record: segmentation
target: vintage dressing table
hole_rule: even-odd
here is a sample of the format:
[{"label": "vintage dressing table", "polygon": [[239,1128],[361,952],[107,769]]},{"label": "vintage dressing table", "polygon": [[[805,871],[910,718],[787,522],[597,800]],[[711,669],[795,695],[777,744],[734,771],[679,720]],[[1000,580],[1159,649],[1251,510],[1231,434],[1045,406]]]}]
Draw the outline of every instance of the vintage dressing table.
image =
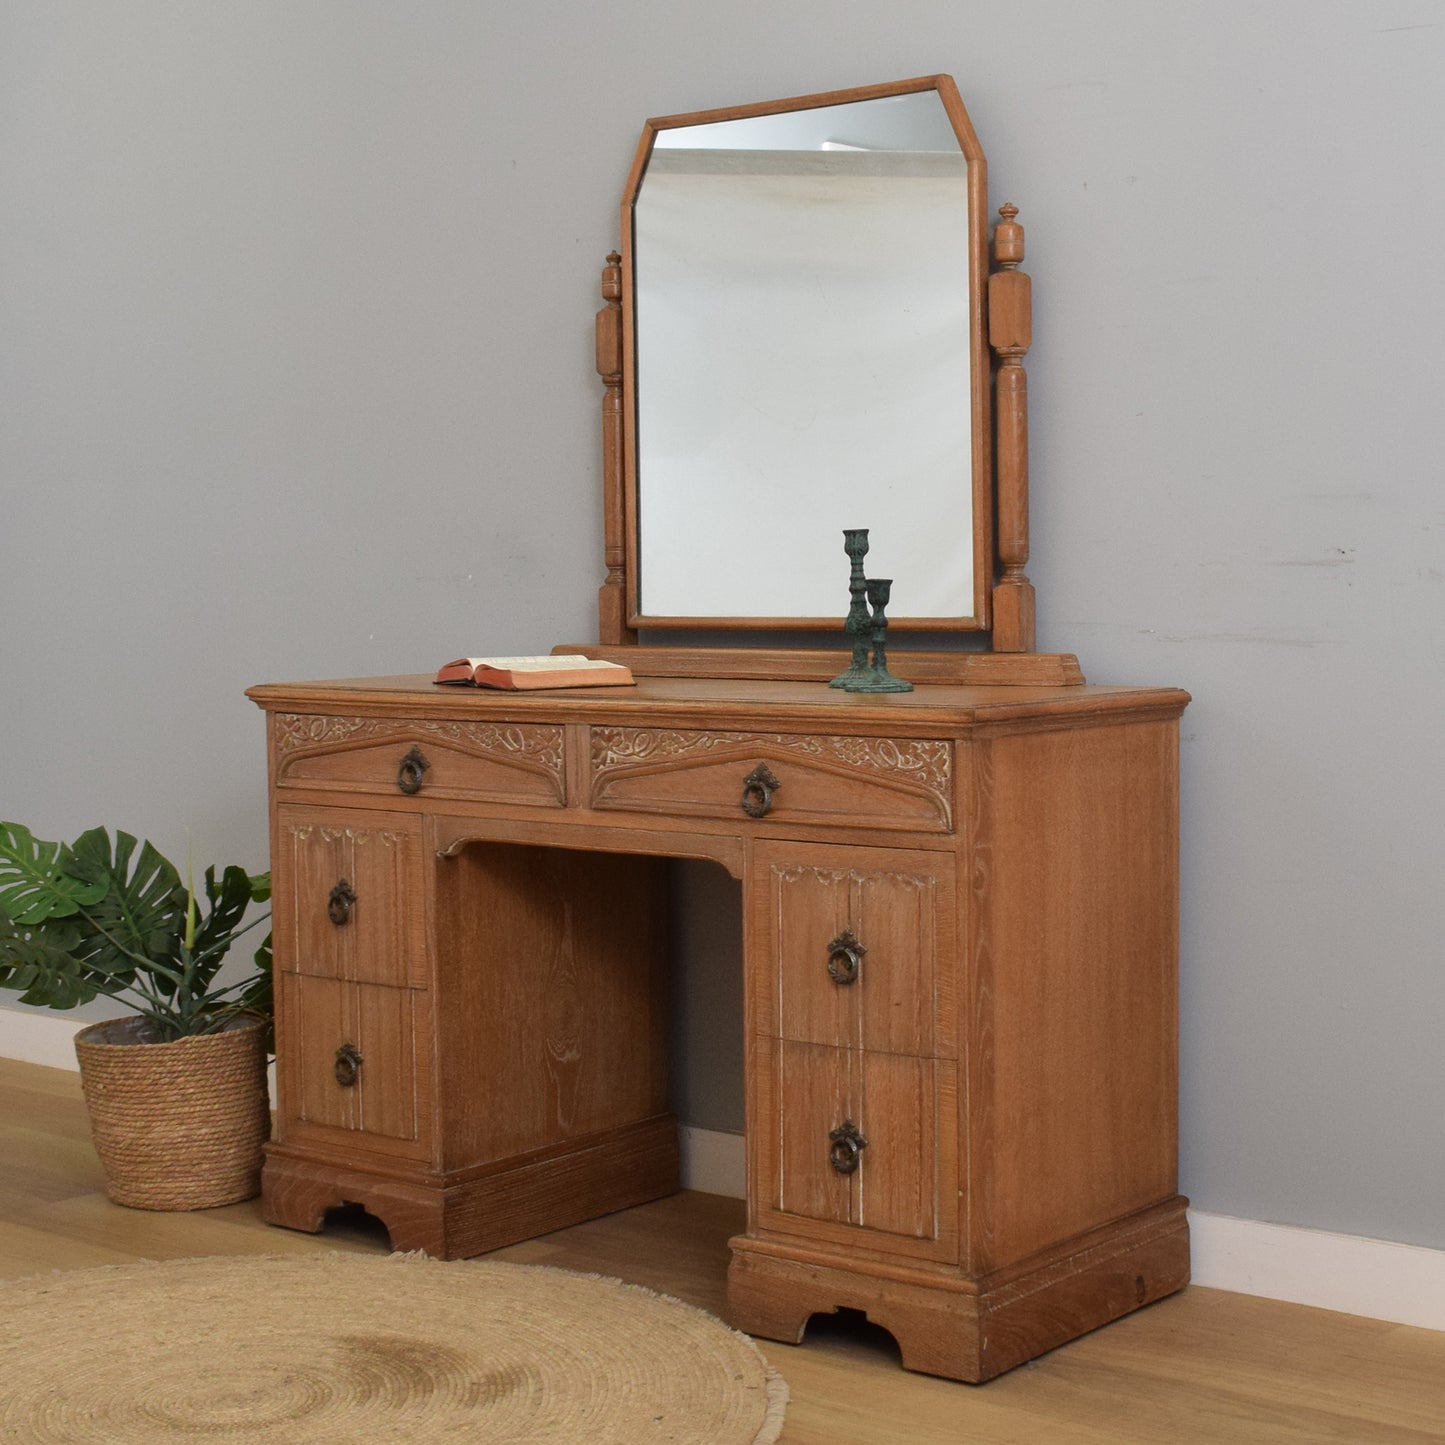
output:
[{"label": "vintage dressing table", "polygon": [[[268,712],[279,1085],[277,1133],[264,1168],[268,1220],[316,1231],[329,1207],[357,1201],[386,1224],[394,1248],[466,1257],[676,1190],[678,1134],[668,1103],[665,859],[710,858],[743,882],[748,1228],[732,1242],[727,1313],[746,1332],[797,1342],[811,1313],[854,1307],[896,1335],[905,1367],[979,1382],[1173,1290],[1189,1278],[1185,1201],[1176,1194],[1177,721],[1188,695],[1174,689],[1086,686],[1072,656],[1033,652],[1033,592],[1028,580],[1024,368],[1030,325],[1021,228],[1005,206],[989,262],[984,159],[952,81],[938,77],[647,123],[623,204],[622,248],[606,265],[597,333],[602,378],[607,575],[592,654],[629,661],[638,686],[522,694],[436,688],[426,676],[260,686],[249,694]],[[915,643],[943,633],[954,647],[895,647],[890,662],[914,691],[872,696],[828,687],[848,659],[838,626],[849,597],[840,529],[866,526],[894,584],[895,628]],[[720,646],[717,638],[762,634],[781,646]]]}]

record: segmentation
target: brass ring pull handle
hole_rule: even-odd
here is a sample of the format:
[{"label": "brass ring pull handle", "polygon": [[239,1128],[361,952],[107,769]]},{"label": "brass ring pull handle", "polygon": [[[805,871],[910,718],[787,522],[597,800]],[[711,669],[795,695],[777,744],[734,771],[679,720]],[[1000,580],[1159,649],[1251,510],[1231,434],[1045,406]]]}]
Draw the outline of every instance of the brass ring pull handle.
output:
[{"label": "brass ring pull handle", "polygon": [[350,920],[352,905],[357,901],[357,895],[346,880],[342,879],[331,890],[328,898],[327,913],[332,924],[338,926],[346,925]]},{"label": "brass ring pull handle", "polygon": [[846,928],[828,944],[827,972],[837,985],[848,985],[857,981],[861,960],[868,950],[858,939],[850,928]]},{"label": "brass ring pull handle", "polygon": [[859,1165],[861,1152],[867,1145],[867,1141],[850,1119],[845,1121],[842,1125],[830,1132],[829,1162],[836,1172],[847,1175],[856,1171]]},{"label": "brass ring pull handle", "polygon": [[741,804],[744,812],[751,818],[760,819],[771,810],[773,792],[782,785],[765,764],[760,763],[744,780]]},{"label": "brass ring pull handle", "polygon": [[430,765],[418,747],[413,746],[401,760],[398,771],[397,785],[402,794],[413,795],[421,791],[425,772],[429,769]]},{"label": "brass ring pull handle", "polygon": [[334,1076],[340,1086],[348,1088],[353,1087],[357,1081],[359,1069],[364,1058],[354,1044],[346,1041],[336,1052],[334,1062]]}]

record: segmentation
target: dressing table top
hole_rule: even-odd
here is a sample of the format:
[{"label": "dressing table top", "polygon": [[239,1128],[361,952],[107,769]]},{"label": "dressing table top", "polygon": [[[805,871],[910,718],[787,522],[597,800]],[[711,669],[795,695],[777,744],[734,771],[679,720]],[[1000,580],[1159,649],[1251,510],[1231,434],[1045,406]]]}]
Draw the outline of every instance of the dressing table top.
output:
[{"label": "dressing table top", "polygon": [[621,722],[645,715],[695,725],[805,723],[834,730],[907,726],[953,731],[1033,720],[1072,726],[1089,717],[1116,720],[1131,712],[1176,717],[1190,701],[1188,692],[1174,688],[1089,685],[1050,687],[931,685],[900,695],[849,694],[815,682],[696,678],[639,678],[635,686],[516,692],[435,685],[427,674],[265,684],[248,690],[248,696],[265,710],[396,716],[409,714],[436,717],[536,716],[558,721]]}]

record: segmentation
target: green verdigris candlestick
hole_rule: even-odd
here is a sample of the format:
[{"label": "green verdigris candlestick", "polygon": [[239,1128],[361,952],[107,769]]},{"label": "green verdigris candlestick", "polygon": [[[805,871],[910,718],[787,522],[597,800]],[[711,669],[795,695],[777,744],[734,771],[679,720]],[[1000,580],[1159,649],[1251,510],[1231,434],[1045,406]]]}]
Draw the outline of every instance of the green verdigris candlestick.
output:
[{"label": "green verdigris candlestick", "polygon": [[872,693],[888,693],[913,691],[911,683],[893,676],[888,672],[886,656],[886,635],[887,625],[886,608],[891,596],[892,579],[866,579],[866,594],[868,602],[872,608],[871,633],[873,648],[872,664],[866,681],[848,686],[849,691]]},{"label": "green verdigris candlestick", "polygon": [[865,600],[866,588],[863,560],[869,550],[868,529],[844,529],[844,549],[851,562],[849,586],[851,602],[844,626],[845,634],[853,639],[851,663],[843,673],[831,680],[830,686],[847,690],[858,690],[858,685],[870,681],[873,676],[868,664],[868,645],[871,629],[868,607]]}]

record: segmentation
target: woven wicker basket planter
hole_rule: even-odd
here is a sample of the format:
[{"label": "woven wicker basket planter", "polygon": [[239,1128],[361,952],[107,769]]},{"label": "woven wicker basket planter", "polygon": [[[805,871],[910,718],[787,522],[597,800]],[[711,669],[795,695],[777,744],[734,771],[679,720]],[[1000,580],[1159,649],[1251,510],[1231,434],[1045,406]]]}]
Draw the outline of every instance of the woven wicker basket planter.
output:
[{"label": "woven wicker basket planter", "polygon": [[118,1204],[154,1210],[197,1210],[246,1200],[259,1194],[262,1147],[270,1131],[264,1021],[240,1021],[215,1034],[158,1043],[143,1042],[144,1019],[131,1018],[92,1025],[78,1032],[75,1042],[94,1143],[105,1173],[107,1195]]}]

